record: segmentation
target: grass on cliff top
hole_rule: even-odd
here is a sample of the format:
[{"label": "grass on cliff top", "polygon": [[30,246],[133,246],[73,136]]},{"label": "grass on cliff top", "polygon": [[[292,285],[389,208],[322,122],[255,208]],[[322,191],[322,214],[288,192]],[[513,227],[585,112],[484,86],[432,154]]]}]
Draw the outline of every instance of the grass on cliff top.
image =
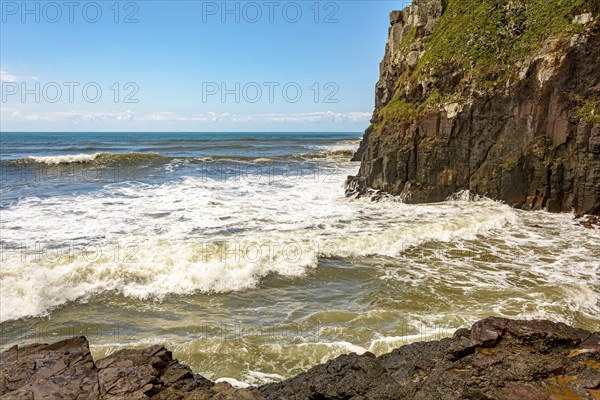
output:
[{"label": "grass on cliff top", "polygon": [[483,86],[493,84],[495,80],[505,78],[514,68],[514,64],[538,49],[545,40],[551,37],[561,37],[584,31],[584,25],[572,23],[574,16],[586,10],[597,12],[600,7],[598,0],[449,0],[446,10],[426,44],[426,51],[413,74],[416,78],[426,67],[447,63],[458,64],[469,70],[475,81]]},{"label": "grass on cliff top", "polygon": [[[600,0],[448,0],[446,10],[431,35],[425,39],[425,53],[413,71],[408,71],[399,79],[398,84],[409,81],[415,86],[418,81],[431,76],[431,71],[449,64],[461,67],[466,71],[464,80],[480,91],[490,93],[501,83],[506,82],[510,75],[516,72],[515,64],[531,55],[550,37],[565,37],[585,31],[584,25],[573,23],[574,16],[590,11],[597,17],[600,13]],[[382,124],[416,120],[428,111],[449,101],[461,101],[459,92],[453,93],[440,93],[434,89],[421,104],[406,102],[402,96],[401,85],[396,85],[399,89],[393,99],[379,113]],[[410,43],[402,42],[398,48],[409,47]],[[413,39],[414,33],[406,37]]]}]

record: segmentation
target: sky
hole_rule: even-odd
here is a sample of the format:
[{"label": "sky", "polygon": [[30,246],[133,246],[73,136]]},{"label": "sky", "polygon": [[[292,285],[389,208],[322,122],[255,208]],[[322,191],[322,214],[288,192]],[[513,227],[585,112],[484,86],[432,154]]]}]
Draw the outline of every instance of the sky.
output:
[{"label": "sky", "polygon": [[389,12],[407,6],[408,0],[274,1],[113,1],[10,1],[0,0],[0,17],[0,131],[194,131],[209,132],[232,131],[316,131],[362,131],[368,126],[374,105],[374,88],[379,76],[379,64],[384,53],[389,23]]}]

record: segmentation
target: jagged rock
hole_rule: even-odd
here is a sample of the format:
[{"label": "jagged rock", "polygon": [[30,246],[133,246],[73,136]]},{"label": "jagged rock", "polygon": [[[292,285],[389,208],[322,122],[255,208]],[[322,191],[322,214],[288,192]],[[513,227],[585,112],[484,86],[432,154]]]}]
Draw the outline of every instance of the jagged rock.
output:
[{"label": "jagged rock", "polygon": [[600,335],[572,328],[564,324],[541,321],[515,321],[499,318],[488,318],[473,325],[472,330],[460,329],[452,339],[407,345],[377,358],[369,354],[343,356],[286,381],[264,385],[260,389],[267,399],[360,399],[485,400],[546,400],[563,398],[598,399],[600,395]]},{"label": "jagged rock", "polygon": [[122,350],[94,363],[86,337],[77,337],[49,345],[35,344],[22,347],[14,346],[0,355],[0,400],[22,399],[127,400],[146,399],[150,398],[160,400],[262,400],[262,395],[255,389],[236,389],[227,384],[215,384],[199,375],[192,374],[190,368],[173,359],[170,351],[161,346],[156,346],[139,350]]},{"label": "jagged rock", "polygon": [[361,356],[355,354],[345,355],[313,368],[305,373],[280,383],[275,383],[264,385],[260,389],[267,399],[287,399],[291,400],[312,399],[375,399],[386,400],[397,399],[401,389],[397,382],[391,377],[373,355],[368,353]]},{"label": "jagged rock", "polygon": [[0,399],[99,399],[99,388],[97,371],[89,349],[86,337],[76,337],[48,345],[40,344],[34,344],[22,347],[14,346],[0,355]]},{"label": "jagged rock", "polygon": [[[406,8],[400,11],[392,11],[390,14],[390,20],[391,26],[388,33],[389,37],[385,52],[384,58],[380,65],[380,73],[381,77],[376,86],[376,107],[378,108],[390,101],[394,93],[394,86],[401,72],[401,65],[406,59],[398,47],[401,42],[412,33],[413,29],[418,29],[421,36],[431,33],[437,22],[443,13],[445,6],[444,0],[422,0],[417,2],[412,6]],[[412,44],[412,58],[415,63],[422,54],[422,43],[417,36]]]},{"label": "jagged rock", "polygon": [[160,393],[165,388],[170,388],[169,392],[208,391],[212,386],[211,382],[200,376],[194,376],[189,367],[180,364],[172,358],[172,353],[160,345],[141,350],[121,350],[97,362],[101,399],[144,399]]},{"label": "jagged rock", "polygon": [[49,345],[37,344],[11,348],[0,355],[0,399],[87,399],[224,400],[298,400],[302,399],[353,400],[417,399],[422,400],[513,400],[599,399],[600,395],[600,333],[593,333],[548,321],[517,321],[500,318],[489,318],[476,323],[469,329],[459,329],[453,337],[437,341],[409,344],[377,358],[372,353],[343,355],[293,378],[255,388],[236,388],[225,382],[216,384],[191,372],[190,368],[175,361],[170,351],[160,346],[137,350],[122,350],[94,363],[85,337],[77,337]]}]

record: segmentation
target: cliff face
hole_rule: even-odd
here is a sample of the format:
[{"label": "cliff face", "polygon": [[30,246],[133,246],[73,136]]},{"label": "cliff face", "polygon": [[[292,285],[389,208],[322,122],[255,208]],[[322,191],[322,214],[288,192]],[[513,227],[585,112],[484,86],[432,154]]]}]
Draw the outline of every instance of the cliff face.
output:
[{"label": "cliff face", "polygon": [[402,196],[412,203],[442,201],[455,192],[467,189],[524,209],[547,209],[554,212],[600,213],[600,2],[581,0],[550,2],[539,0],[415,0],[411,7],[391,13],[391,28],[376,90],[375,112],[354,160],[361,160],[359,175],[348,180],[349,194],[362,193],[371,188]]}]

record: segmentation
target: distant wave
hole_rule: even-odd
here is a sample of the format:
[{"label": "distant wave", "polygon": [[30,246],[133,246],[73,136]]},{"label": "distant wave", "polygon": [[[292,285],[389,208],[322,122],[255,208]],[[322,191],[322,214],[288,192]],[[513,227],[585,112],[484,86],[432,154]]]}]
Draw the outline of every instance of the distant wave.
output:
[{"label": "distant wave", "polygon": [[86,163],[94,161],[102,153],[98,153],[94,154],[83,154],[73,155],[51,156],[43,156],[37,157],[31,156],[26,158],[25,160],[37,163],[52,165],[60,164],[81,163]]},{"label": "distant wave", "polygon": [[257,164],[266,164],[271,163],[281,157],[255,157],[233,156],[205,156],[207,157],[193,158],[192,161],[204,163],[230,162],[246,163]]},{"label": "distant wave", "polygon": [[3,160],[2,164],[11,166],[40,164],[49,165],[87,164],[94,165],[119,164],[121,163],[134,164],[141,164],[149,162],[162,162],[166,163],[174,159],[183,160],[189,160],[192,162],[236,162],[262,164],[278,161],[292,160],[296,161],[331,158],[340,159],[350,159],[354,153],[354,149],[336,149],[310,153],[290,154],[270,156],[234,156],[214,155],[202,157],[172,157],[154,153],[102,153],[55,155],[51,156],[31,156],[9,160]]},{"label": "distant wave", "polygon": [[3,164],[12,165],[35,164],[58,165],[65,164],[88,164],[93,163],[100,164],[126,162],[142,162],[150,160],[169,160],[172,158],[153,153],[95,153],[91,154],[75,154],[48,156],[30,156],[23,158],[2,161]]},{"label": "distant wave", "polygon": [[255,157],[233,156],[209,156],[194,159],[203,162],[220,162],[224,161],[239,162],[262,164],[278,161],[284,161],[288,160],[299,161],[303,161],[315,159],[324,159],[328,158],[343,159],[350,159],[353,155],[355,151],[354,149],[338,149],[334,150],[327,150],[315,153],[299,153],[266,157]]},{"label": "distant wave", "polygon": [[311,158],[350,158],[355,154],[356,149],[337,149],[333,150],[327,150],[322,152],[316,153],[311,153],[300,156],[310,159]]}]

